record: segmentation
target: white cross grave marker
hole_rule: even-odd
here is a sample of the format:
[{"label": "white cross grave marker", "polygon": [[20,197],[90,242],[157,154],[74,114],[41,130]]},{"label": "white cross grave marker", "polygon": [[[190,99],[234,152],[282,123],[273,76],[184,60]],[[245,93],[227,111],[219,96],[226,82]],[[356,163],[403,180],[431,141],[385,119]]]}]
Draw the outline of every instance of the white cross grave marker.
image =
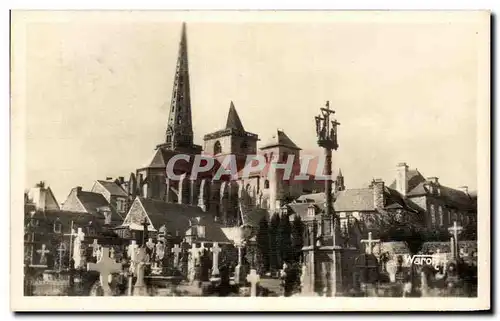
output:
[{"label": "white cross grave marker", "polygon": [[192,256],[192,260],[194,261],[198,258],[200,251],[201,250],[196,247],[196,244],[192,244],[192,248],[188,250],[190,252]]},{"label": "white cross grave marker", "polygon": [[251,295],[252,297],[256,297],[257,295],[257,284],[259,283],[260,279],[260,277],[255,269],[251,269],[250,274],[247,275],[247,281],[250,282],[251,286]]},{"label": "white cross grave marker", "polygon": [[46,245],[44,244],[42,244],[42,246],[40,250],[36,250],[38,251],[36,252],[40,254],[40,265],[46,265],[47,261],[45,255],[45,254],[50,252],[50,251],[46,249]]},{"label": "white cross grave marker", "polygon": [[178,244],[175,244],[173,248],[171,250],[172,253],[174,253],[174,266],[177,267],[179,266],[179,256],[182,250]]},{"label": "white cross grave marker", "polygon": [[367,247],[366,252],[368,254],[372,254],[372,248],[373,244],[380,242],[380,239],[372,239],[372,232],[369,232],[368,235],[368,239],[363,239],[362,238],[361,243],[367,243]]},{"label": "white cross grave marker", "polygon": [[212,275],[214,275],[214,276],[219,274],[218,263],[219,253],[221,252],[221,248],[218,246],[218,242],[214,242],[213,247],[210,249],[213,254],[213,258]]},{"label": "white cross grave marker", "polygon": [[454,221],[453,227],[448,228],[449,231],[453,236],[454,247],[452,247],[452,255],[455,259],[458,253],[458,235],[463,229],[463,227],[459,226],[458,227],[457,221]]},{"label": "white cross grave marker", "polygon": [[102,251],[102,255],[99,260],[95,263],[88,263],[87,270],[92,271],[98,271],[100,274],[100,282],[105,295],[111,295],[110,292],[111,290],[108,283],[110,278],[113,273],[121,272],[122,268],[121,263],[118,263],[109,257],[109,248],[103,246]]}]

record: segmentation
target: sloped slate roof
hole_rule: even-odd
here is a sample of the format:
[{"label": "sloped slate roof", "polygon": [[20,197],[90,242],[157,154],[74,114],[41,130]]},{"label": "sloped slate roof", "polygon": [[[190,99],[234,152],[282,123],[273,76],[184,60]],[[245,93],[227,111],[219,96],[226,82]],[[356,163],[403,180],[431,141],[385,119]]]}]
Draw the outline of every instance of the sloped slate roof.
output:
[{"label": "sloped slate roof", "polygon": [[170,227],[176,227],[174,230],[170,230],[168,225],[166,229],[170,232],[175,232],[175,229],[182,231],[188,228],[183,228],[186,224],[189,228],[189,219],[199,216],[204,216],[205,214],[200,207],[182,204],[170,203],[159,200],[149,199],[140,197],[139,199],[146,212],[153,224],[157,229],[166,222],[171,223]]},{"label": "sloped slate roof", "polygon": [[[410,169],[407,173],[406,179],[407,181],[408,191],[407,195],[409,195],[412,191],[414,189],[421,184],[421,183],[426,181],[426,180],[423,176],[418,170],[414,169]],[[389,187],[393,189],[396,189],[396,181],[395,179]]]},{"label": "sloped slate roof", "polygon": [[375,211],[373,196],[373,189],[348,189],[337,193],[336,198],[334,205],[335,211]]},{"label": "sloped slate roof", "polygon": [[270,140],[259,149],[264,149],[279,146],[287,147],[293,149],[300,150],[300,149],[283,131],[279,130],[277,130],[276,134],[272,136]]},{"label": "sloped slate roof", "polygon": [[244,213],[242,213],[242,218],[243,224],[248,225],[254,227],[259,227],[259,225],[262,219],[268,215],[268,214],[267,210],[260,208],[254,208],[248,211],[244,211]]},{"label": "sloped slate roof", "polygon": [[323,192],[321,193],[317,193],[302,195],[296,199],[299,202],[309,203],[314,202],[312,203],[324,202],[325,200],[325,193]]},{"label": "sloped slate roof", "polygon": [[120,196],[127,197],[127,193],[117,184],[115,182],[111,182],[102,180],[98,180],[98,183],[102,185],[111,195],[116,196]]},{"label": "sloped slate roof", "polygon": [[93,215],[98,218],[104,218],[104,215],[98,210],[106,208],[110,210],[112,214],[111,219],[114,223],[115,222],[123,220],[123,217],[116,212],[109,204],[108,202],[102,194],[85,191],[80,191],[82,192],[78,192],[77,196],[80,201],[86,210]]},{"label": "sloped slate roof", "polygon": [[230,108],[228,114],[226,125],[226,129],[232,129],[238,131],[244,132],[244,128],[238,114],[236,110],[233,102],[231,100]]}]

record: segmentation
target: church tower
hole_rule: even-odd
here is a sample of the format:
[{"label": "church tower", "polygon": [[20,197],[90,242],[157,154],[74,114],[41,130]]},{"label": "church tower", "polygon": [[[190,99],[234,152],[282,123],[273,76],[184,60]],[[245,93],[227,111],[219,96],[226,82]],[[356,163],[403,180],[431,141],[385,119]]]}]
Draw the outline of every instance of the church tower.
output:
[{"label": "church tower", "polygon": [[339,171],[335,181],[335,192],[340,191],[346,190],[345,189],[344,178],[342,174],[341,170],[339,167]]},{"label": "church tower", "polygon": [[193,144],[193,132],[191,111],[190,90],[187,45],[186,27],[183,23],[182,28],[173,86],[171,101],[169,109],[169,115],[164,143],[157,145],[153,157],[142,167],[137,170],[136,175],[138,196],[171,202],[196,205],[195,192],[198,182],[190,181],[191,165],[184,162],[177,162],[174,171],[177,175],[183,175],[182,180],[171,180],[167,175],[166,168],[169,161],[172,157],[178,154],[196,155],[201,153],[201,146]]},{"label": "church tower", "polygon": [[237,159],[245,159],[247,155],[252,155],[256,153],[258,137],[258,135],[245,131],[239,116],[233,102],[231,101],[225,128],[204,136],[204,151],[215,156],[217,158],[231,154],[235,155]]},{"label": "church tower", "polygon": [[175,74],[168,120],[166,132],[165,143],[159,145],[156,147],[192,154],[197,154],[201,152],[201,146],[193,144],[193,133],[191,109],[189,72],[188,61],[186,27],[184,22],[182,29]]}]

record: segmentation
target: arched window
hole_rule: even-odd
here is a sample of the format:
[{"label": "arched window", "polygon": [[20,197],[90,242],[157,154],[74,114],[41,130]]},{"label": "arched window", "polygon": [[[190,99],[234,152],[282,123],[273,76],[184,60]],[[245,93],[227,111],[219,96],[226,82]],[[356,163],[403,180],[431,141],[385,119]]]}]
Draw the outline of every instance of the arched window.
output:
[{"label": "arched window", "polygon": [[264,189],[268,189],[269,187],[269,180],[265,180],[264,185]]},{"label": "arched window", "polygon": [[214,145],[214,155],[220,154],[222,151],[221,143],[219,141],[215,141],[217,142]]}]

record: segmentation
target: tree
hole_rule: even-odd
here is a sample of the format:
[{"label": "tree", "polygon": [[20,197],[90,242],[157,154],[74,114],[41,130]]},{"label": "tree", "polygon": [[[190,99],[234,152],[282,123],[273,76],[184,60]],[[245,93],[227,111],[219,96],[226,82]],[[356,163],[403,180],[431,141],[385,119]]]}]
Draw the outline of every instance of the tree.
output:
[{"label": "tree", "polygon": [[269,230],[269,224],[267,218],[264,216],[259,223],[259,229],[256,238],[257,246],[259,250],[262,260],[262,264],[261,268],[265,271],[268,271],[270,267],[270,261]]},{"label": "tree", "polygon": [[271,222],[269,226],[269,250],[270,270],[276,270],[281,268],[281,261],[279,247],[279,234],[280,218],[278,214],[274,214],[271,218]]},{"label": "tree", "polygon": [[299,215],[295,215],[294,219],[292,223],[292,230],[291,237],[293,256],[293,261],[297,262],[301,261],[303,242],[304,244],[303,240],[304,226]]},{"label": "tree", "polygon": [[294,260],[293,255],[291,237],[291,233],[292,231],[290,221],[288,216],[284,216],[280,218],[279,231],[279,250],[282,261],[286,262],[290,262]]}]

